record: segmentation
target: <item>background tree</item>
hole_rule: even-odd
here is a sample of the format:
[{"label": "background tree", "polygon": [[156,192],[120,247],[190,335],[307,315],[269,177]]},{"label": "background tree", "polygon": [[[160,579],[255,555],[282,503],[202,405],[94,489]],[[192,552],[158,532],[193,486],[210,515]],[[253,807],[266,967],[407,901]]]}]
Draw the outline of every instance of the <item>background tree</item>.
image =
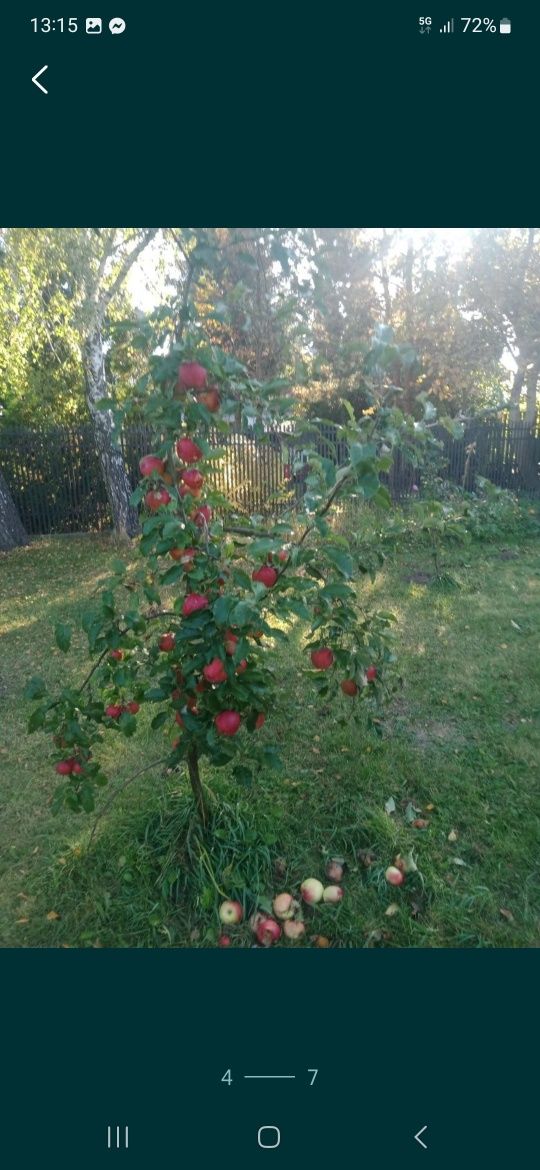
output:
[{"label": "background tree", "polygon": [[[5,307],[0,348],[0,372],[8,406],[25,401],[26,414],[42,424],[47,412],[43,411],[42,390],[52,414],[58,397],[68,406],[68,414],[75,415],[84,385],[84,400],[94,426],[96,442],[116,534],[132,535],[137,529],[137,516],[129,504],[130,487],[121,452],[115,440],[112,412],[97,405],[109,397],[105,331],[110,325],[109,313],[123,290],[129,272],[156,233],[156,229],[60,229],[8,229],[2,238],[1,295]],[[52,388],[46,379],[54,372]]]}]

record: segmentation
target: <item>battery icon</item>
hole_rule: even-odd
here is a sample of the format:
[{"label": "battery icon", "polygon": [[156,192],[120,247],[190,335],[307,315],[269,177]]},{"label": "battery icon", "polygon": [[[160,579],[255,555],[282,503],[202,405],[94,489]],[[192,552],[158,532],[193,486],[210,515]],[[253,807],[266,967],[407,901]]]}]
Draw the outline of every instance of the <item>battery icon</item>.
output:
[{"label": "battery icon", "polygon": [[510,34],[511,30],[511,21],[507,18],[502,18],[500,22],[500,34]]}]

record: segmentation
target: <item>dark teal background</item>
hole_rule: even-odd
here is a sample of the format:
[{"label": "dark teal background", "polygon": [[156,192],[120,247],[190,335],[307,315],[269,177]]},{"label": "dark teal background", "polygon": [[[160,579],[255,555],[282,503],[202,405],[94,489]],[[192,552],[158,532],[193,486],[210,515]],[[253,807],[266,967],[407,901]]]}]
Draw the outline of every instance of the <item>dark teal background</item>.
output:
[{"label": "dark teal background", "polygon": [[[537,1160],[532,1095],[537,1080],[539,952],[451,951],[3,951],[0,955],[2,983],[2,1154],[11,1170],[52,1162],[56,1166],[240,1166],[355,1165],[465,1167]],[[1,220],[6,225],[328,224],[378,226],[521,226],[537,222],[537,80],[538,14],[515,14],[511,36],[419,36],[416,15],[382,8],[350,15],[345,9],[295,11],[292,5],[180,8],[175,12],[131,4],[100,15],[124,15],[129,27],[122,37],[32,33],[28,18],[15,11],[3,17]],[[106,1125],[130,1124],[130,1151],[106,1151]],[[267,1123],[280,1125],[283,1143],[275,1152],[257,1149],[256,1130]],[[287,1070],[299,1074],[295,1082],[243,1082],[242,1073]],[[32,85],[31,76],[47,62],[47,97]],[[309,1066],[321,1069],[313,1089],[300,1079]],[[426,1152],[412,1136],[427,1123]],[[220,1083],[231,1066],[233,1087]]]},{"label": "dark teal background", "polygon": [[[52,1163],[56,1168],[228,1166],[328,1167],[373,1165],[387,1167],[517,1167],[537,1162],[536,1127],[537,975],[529,956],[518,952],[258,951],[243,952],[25,952],[2,961],[4,1015],[2,1065],[4,1074],[2,1135],[4,1164],[12,1170]],[[129,1151],[106,1150],[107,1125],[129,1125]],[[258,1128],[276,1124],[283,1135],[277,1151],[257,1148]],[[243,1073],[296,1073],[296,1081],[243,1081]],[[425,1125],[426,1152],[413,1139]],[[230,1067],[234,1083],[230,1087],[220,1079]],[[308,1068],[320,1069],[313,1088]]]},{"label": "dark teal background", "polygon": [[[377,6],[354,13],[341,6],[322,9],[275,4],[266,11],[251,5],[189,6],[122,5],[102,17],[123,13],[128,25],[123,35],[33,34],[29,16],[13,11],[2,22],[3,160],[10,159],[1,199],[4,223],[61,225],[310,224],[417,226],[525,226],[534,220],[538,204],[535,171],[539,10],[512,14],[512,35],[437,33],[446,16],[434,16],[431,35],[419,35],[417,13]],[[46,97],[31,82],[32,75],[46,63]]]}]

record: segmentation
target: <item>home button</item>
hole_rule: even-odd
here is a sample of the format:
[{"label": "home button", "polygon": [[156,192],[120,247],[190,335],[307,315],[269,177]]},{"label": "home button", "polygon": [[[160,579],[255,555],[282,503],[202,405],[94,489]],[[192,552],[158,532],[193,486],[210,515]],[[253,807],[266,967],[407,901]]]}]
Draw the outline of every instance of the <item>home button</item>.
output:
[{"label": "home button", "polygon": [[257,1139],[259,1147],[266,1149],[274,1149],[279,1147],[281,1137],[279,1128],[276,1126],[261,1126],[258,1131]]}]

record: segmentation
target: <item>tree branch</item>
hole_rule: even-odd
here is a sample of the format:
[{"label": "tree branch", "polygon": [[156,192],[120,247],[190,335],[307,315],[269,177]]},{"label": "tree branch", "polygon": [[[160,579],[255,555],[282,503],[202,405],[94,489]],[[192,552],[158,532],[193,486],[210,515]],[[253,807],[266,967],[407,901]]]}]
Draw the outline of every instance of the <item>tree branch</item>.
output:
[{"label": "tree branch", "polygon": [[88,848],[90,848],[95,835],[98,824],[119,795],[137,778],[146,772],[166,762],[170,758],[167,756],[154,761],[140,769],[120,785],[112,794],[106,803],[104,804],[96,817],[92,830],[88,844]]},{"label": "tree branch", "polygon": [[[97,315],[98,323],[101,323],[108,307],[138,257],[156,235],[159,229],[153,228],[145,231],[135,246],[125,257],[113,282],[109,288],[102,291],[97,300]],[[103,276],[103,271],[102,269],[101,280]]]}]

